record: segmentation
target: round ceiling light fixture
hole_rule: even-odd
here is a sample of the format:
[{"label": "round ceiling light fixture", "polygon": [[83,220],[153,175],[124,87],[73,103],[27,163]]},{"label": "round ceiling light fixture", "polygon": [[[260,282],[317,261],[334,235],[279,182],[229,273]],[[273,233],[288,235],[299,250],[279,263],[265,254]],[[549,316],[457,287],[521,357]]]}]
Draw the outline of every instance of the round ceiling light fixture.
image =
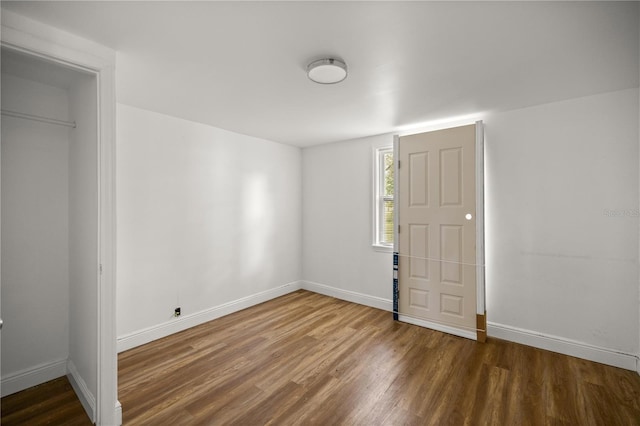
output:
[{"label": "round ceiling light fixture", "polygon": [[309,64],[307,68],[307,76],[313,81],[320,84],[334,84],[344,80],[347,76],[347,67],[344,62],[333,58],[323,59],[317,60]]}]

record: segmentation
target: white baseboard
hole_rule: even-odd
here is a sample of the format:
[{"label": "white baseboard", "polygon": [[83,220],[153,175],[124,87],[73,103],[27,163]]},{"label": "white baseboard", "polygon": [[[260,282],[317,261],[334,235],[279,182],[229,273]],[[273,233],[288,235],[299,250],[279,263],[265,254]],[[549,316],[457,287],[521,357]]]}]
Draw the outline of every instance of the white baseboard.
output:
[{"label": "white baseboard", "polygon": [[116,400],[115,415],[114,417],[116,422],[114,426],[121,426],[122,424],[122,406],[119,400]]},{"label": "white baseboard", "polygon": [[491,322],[487,323],[487,332],[488,336],[523,344],[559,353],[630,370],[637,370],[638,358],[636,355],[613,350],[592,345],[560,337]]},{"label": "white baseboard", "polygon": [[[392,300],[369,295],[309,281],[297,281],[288,284],[192,314],[133,333],[118,338],[118,353],[150,342],[255,305],[298,290],[303,289],[347,301],[392,312],[393,308]],[[636,355],[599,347],[556,336],[547,335],[496,323],[488,322],[487,331],[489,336],[581,358],[638,372],[640,375],[640,360]],[[463,333],[449,327],[404,316],[399,316],[401,321],[430,328],[475,340],[475,332]]]},{"label": "white baseboard", "polygon": [[68,378],[85,411],[93,423],[95,423],[96,415],[96,402],[95,397],[89,389],[85,381],[80,374],[72,360],[69,359],[67,363]]},{"label": "white baseboard", "polygon": [[7,375],[1,379],[1,389],[0,393],[2,397],[18,392],[43,383],[63,376],[67,373],[67,359],[62,359],[43,364]]},{"label": "white baseboard", "polygon": [[334,287],[310,281],[301,281],[302,289],[337,298],[343,300],[392,312],[393,308],[393,304],[392,300],[364,294]]},{"label": "white baseboard", "polygon": [[60,377],[67,376],[74,390],[88,415],[92,421],[95,421],[95,412],[96,408],[95,397],[93,396],[71,360],[63,359],[43,364],[11,374],[2,378],[2,389],[1,393],[2,397],[30,388]]},{"label": "white baseboard", "polygon": [[454,335],[461,337],[467,338],[473,340],[477,340],[477,335],[476,331],[464,330],[433,322],[419,319],[404,315],[399,315],[398,318],[399,321],[435,330]]},{"label": "white baseboard", "polygon": [[233,301],[216,306],[196,313],[184,315],[164,323],[122,336],[117,338],[117,351],[122,352],[127,350],[150,342],[187,329],[221,317],[273,299],[292,292],[301,289],[301,285],[300,281],[296,281],[268,290]]},{"label": "white baseboard", "polygon": [[[636,355],[599,347],[568,339],[544,334],[495,323],[488,322],[487,331],[489,336],[506,340],[585,359],[634,371],[640,372],[640,359]],[[385,299],[309,281],[301,281],[301,287],[306,290],[352,302],[392,312],[392,300]],[[437,330],[475,340],[477,339],[476,333],[469,331],[468,333],[439,324],[400,315],[399,320],[409,323]]]}]

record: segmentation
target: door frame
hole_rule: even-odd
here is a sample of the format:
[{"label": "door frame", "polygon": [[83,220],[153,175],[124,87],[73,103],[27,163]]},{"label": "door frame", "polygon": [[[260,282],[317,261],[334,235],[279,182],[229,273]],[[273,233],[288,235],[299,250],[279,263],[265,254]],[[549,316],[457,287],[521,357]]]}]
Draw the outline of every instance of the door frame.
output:
[{"label": "door frame", "polygon": [[97,392],[95,404],[95,421],[97,425],[120,425],[122,421],[122,410],[117,398],[116,310],[115,274],[116,268],[115,153],[115,51],[90,41],[6,10],[2,10],[0,45],[4,48],[50,61],[66,67],[95,75],[97,88],[97,100],[98,188],[98,227],[95,231],[98,237],[98,255],[99,266],[96,281],[98,299],[97,324]]},{"label": "door frame", "polygon": [[[471,124],[475,124],[476,128],[475,143],[475,160],[476,210],[475,214],[476,220],[476,323],[475,336],[465,332],[460,333],[455,329],[444,325],[437,328],[441,331],[447,332],[476,340],[480,342],[485,342],[487,336],[486,329],[485,252],[484,191],[484,124],[482,120],[472,122],[462,122],[441,127],[437,127],[394,135],[393,145],[394,165],[394,176],[399,177],[399,147],[400,137],[440,130]],[[399,186],[397,180],[394,186],[394,199],[396,208],[394,208],[394,242],[393,246],[394,258],[394,278],[393,301],[394,319],[413,323],[417,325],[427,325],[422,321],[408,318],[400,314],[398,301],[399,293],[399,284],[398,265],[399,251],[398,242],[399,236],[398,231],[399,215],[397,207],[400,199]]]}]

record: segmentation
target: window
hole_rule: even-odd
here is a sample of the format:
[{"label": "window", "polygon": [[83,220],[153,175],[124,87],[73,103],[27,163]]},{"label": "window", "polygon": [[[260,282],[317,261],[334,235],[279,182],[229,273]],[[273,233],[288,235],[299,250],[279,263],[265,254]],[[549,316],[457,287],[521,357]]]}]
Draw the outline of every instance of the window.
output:
[{"label": "window", "polygon": [[375,170],[374,183],[374,246],[388,248],[392,248],[394,236],[394,172],[393,149],[389,147],[376,149],[375,156],[374,172]]}]

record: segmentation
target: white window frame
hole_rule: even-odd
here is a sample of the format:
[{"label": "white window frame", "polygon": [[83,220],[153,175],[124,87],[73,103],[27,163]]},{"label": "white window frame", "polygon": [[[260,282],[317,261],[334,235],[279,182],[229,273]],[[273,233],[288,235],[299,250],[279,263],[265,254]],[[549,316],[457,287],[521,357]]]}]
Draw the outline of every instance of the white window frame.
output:
[{"label": "white window frame", "polygon": [[384,201],[393,201],[395,196],[384,196],[384,155],[388,153],[394,154],[393,146],[389,146],[379,147],[374,149],[373,162],[372,166],[373,172],[373,233],[372,244],[374,249],[380,251],[389,252],[393,252],[393,242],[388,243],[383,241]]}]

